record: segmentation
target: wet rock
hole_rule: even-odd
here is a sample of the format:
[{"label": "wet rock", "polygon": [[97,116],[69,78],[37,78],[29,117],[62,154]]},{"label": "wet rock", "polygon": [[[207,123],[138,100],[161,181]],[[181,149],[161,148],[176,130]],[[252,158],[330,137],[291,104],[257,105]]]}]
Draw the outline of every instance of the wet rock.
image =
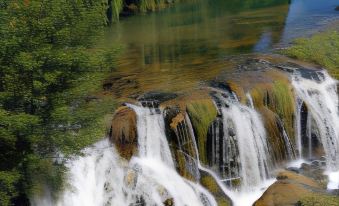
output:
[{"label": "wet rock", "polygon": [[249,58],[242,64],[237,66],[237,70],[238,72],[251,71],[263,71],[271,68],[271,63],[268,61],[263,59],[257,58]]},{"label": "wet rock", "polygon": [[200,181],[201,185],[205,187],[215,198],[219,206],[228,206],[232,205],[229,197],[225,195],[221,188],[220,188],[218,184],[213,177],[206,172],[204,171],[200,171],[201,175],[201,177]]},{"label": "wet rock", "polygon": [[312,179],[290,171],[283,171],[278,174],[277,181],[267,189],[261,198],[254,203],[255,206],[293,206],[297,204],[301,199],[314,194],[321,193],[325,192],[321,186],[317,182]]},{"label": "wet rock", "polygon": [[126,174],[124,180],[127,186],[133,189],[136,187],[137,179],[137,172],[133,170],[128,170]]},{"label": "wet rock", "polygon": [[174,203],[173,198],[168,198],[170,199],[167,199],[163,202],[164,206],[174,206]]},{"label": "wet rock", "polygon": [[290,171],[297,173],[299,173],[300,169],[297,167],[288,167],[287,170]]},{"label": "wet rock", "polygon": [[335,9],[335,11],[339,11],[339,6],[336,6]]},{"label": "wet rock", "polygon": [[216,81],[210,81],[209,84],[211,87],[222,90],[222,91],[231,92],[231,88],[230,87],[227,83]]},{"label": "wet rock", "polygon": [[177,170],[181,176],[185,177],[185,178],[190,180],[195,181],[200,177],[198,171],[195,156],[196,158],[196,153],[194,147],[193,137],[192,137],[187,123],[185,117],[186,114],[177,107],[168,107],[164,109],[165,117],[165,124],[166,132],[171,148],[172,153],[176,160],[176,164]]},{"label": "wet rock", "polygon": [[172,122],[175,117],[180,113],[180,108],[176,106],[169,106],[164,109],[164,114],[165,128],[165,132],[170,144],[172,143],[173,144],[178,145],[178,144],[175,132],[171,126],[173,124]]},{"label": "wet rock", "polygon": [[121,156],[128,160],[130,159],[137,150],[137,138],[136,113],[131,108],[124,106],[117,109],[113,117],[111,128],[110,137],[111,142],[113,142]]},{"label": "wet rock", "polygon": [[163,102],[173,99],[177,97],[177,94],[173,93],[169,93],[153,91],[154,92],[149,92],[142,95],[137,98],[138,101],[143,102],[158,102],[156,103],[161,104]]},{"label": "wet rock", "polygon": [[[320,163],[319,165],[313,164],[309,164],[303,163],[301,166],[300,171],[299,169],[300,173],[301,174],[307,177],[311,178],[316,181],[321,185],[321,186],[326,187],[326,186],[328,182],[328,178],[325,174],[324,176],[324,170],[322,165]],[[313,162],[315,162],[314,160]]]}]

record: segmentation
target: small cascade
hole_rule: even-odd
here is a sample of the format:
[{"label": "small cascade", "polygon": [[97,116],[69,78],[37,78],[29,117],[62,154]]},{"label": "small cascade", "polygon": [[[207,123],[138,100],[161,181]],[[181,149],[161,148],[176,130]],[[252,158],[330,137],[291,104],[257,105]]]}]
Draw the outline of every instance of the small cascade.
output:
[{"label": "small cascade", "polygon": [[294,125],[295,123],[295,131],[296,137],[295,137],[298,154],[298,158],[301,159],[302,159],[302,145],[301,138],[302,140],[301,129],[301,121],[302,105],[303,101],[298,97],[296,97],[296,101],[295,116],[295,120]]},{"label": "small cascade", "polygon": [[222,138],[224,139],[226,147],[222,149],[226,150],[223,155],[226,162],[222,162],[222,165],[229,171],[237,171],[236,173],[226,178],[231,180],[235,178],[240,178],[241,184],[241,190],[251,190],[251,188],[261,184],[265,180],[268,178],[268,172],[271,168],[271,159],[268,148],[265,129],[260,116],[253,108],[240,104],[234,95],[219,91],[216,97],[222,103],[220,109],[223,121],[223,134]]},{"label": "small cascade", "polygon": [[[297,136],[297,140],[300,156],[304,153],[300,150],[305,145],[302,145],[301,124],[301,105],[305,103],[309,114],[307,117],[306,130],[306,135],[308,138],[307,147],[308,153],[306,156],[311,157],[312,155],[312,136],[313,130],[317,131],[319,139],[323,147],[326,157],[328,170],[338,170],[339,166],[339,117],[337,85],[337,81],[330,77],[326,71],[316,72],[312,72],[312,75],[303,75],[303,73],[296,71],[293,76],[292,83],[294,87],[298,101],[299,110],[297,110],[296,118],[296,122],[299,132]],[[306,76],[310,76],[312,78],[307,78]]]},{"label": "small cascade", "polygon": [[137,116],[137,124],[139,155],[142,158],[158,158],[158,160],[162,161],[170,167],[174,169],[174,164],[168,144],[166,137],[165,130],[165,125],[163,116],[159,109],[154,107],[154,104],[149,104],[153,107],[142,107],[129,104],[127,105],[131,108],[136,112]]},{"label": "small cascade", "polygon": [[308,159],[311,159],[312,157],[312,117],[311,113],[308,113],[307,117],[306,128],[306,134],[308,141],[307,140],[308,148]]},{"label": "small cascade", "polygon": [[253,109],[254,109],[254,105],[252,97],[250,93],[246,93],[246,95],[249,107]]},{"label": "small cascade", "polygon": [[279,130],[282,135],[284,142],[285,147],[287,155],[287,159],[290,160],[291,160],[295,159],[295,155],[294,148],[286,131],[282,121],[279,119],[278,118],[278,122],[277,122]]}]

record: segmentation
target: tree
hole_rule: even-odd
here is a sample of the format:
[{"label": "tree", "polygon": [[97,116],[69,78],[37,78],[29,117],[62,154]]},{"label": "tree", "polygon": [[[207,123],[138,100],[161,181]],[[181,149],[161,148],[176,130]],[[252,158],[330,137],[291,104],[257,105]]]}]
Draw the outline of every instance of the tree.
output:
[{"label": "tree", "polygon": [[[75,110],[82,104],[74,105],[80,100],[70,96],[79,82],[85,77],[92,76],[102,76],[103,72],[95,75],[96,70],[110,70],[111,56],[100,50],[93,48],[95,41],[100,37],[106,23],[107,1],[83,0],[26,0],[22,1],[10,0],[0,0],[0,152],[0,205],[8,205],[13,204],[24,205],[29,203],[27,198],[36,186],[35,180],[47,181],[57,189],[61,185],[58,171],[62,172],[62,165],[55,164],[50,157],[57,153],[64,142],[71,144],[77,141],[70,141],[70,135],[75,133],[69,131],[79,130],[74,125],[84,127],[78,119],[70,120],[71,115],[70,108]],[[62,119],[57,118],[62,110],[66,110]],[[90,124],[89,118],[83,120]],[[42,174],[37,174],[38,170]]]}]

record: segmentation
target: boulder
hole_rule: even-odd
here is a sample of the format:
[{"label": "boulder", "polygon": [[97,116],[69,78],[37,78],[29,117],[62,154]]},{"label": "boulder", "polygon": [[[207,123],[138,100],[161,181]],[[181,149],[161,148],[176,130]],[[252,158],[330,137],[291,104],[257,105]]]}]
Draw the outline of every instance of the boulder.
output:
[{"label": "boulder", "polygon": [[111,142],[113,142],[121,156],[128,160],[133,156],[137,150],[137,131],[136,118],[137,120],[136,113],[131,108],[124,106],[117,109],[113,117],[111,128],[110,137]]},{"label": "boulder", "polygon": [[298,204],[298,202],[304,198],[311,196],[318,193],[321,194],[325,193],[325,191],[318,182],[312,179],[299,174],[295,173],[291,171],[281,171],[277,177],[277,181],[268,188],[262,196],[262,197],[257,200],[254,204],[256,206],[294,206]]}]

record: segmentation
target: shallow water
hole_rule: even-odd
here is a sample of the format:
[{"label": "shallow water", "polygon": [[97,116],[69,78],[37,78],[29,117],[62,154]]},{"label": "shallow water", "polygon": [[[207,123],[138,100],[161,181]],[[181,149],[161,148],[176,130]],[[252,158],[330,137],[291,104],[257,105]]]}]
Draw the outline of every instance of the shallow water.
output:
[{"label": "shallow water", "polygon": [[100,43],[105,46],[112,46],[118,44],[124,45],[125,51],[120,59],[117,67],[112,76],[123,77],[134,84],[127,88],[117,85],[121,90],[117,96],[126,96],[151,90],[178,91],[197,86],[202,81],[212,79],[222,71],[232,72],[233,64],[225,59],[231,55],[259,52],[268,52],[277,47],[284,47],[296,37],[307,36],[320,29],[335,19],[339,17],[339,12],[333,10],[338,2],[334,0],[325,0],[320,3],[316,0],[278,0],[256,1],[246,0],[242,1],[234,0],[196,0],[178,3],[171,7],[155,13],[122,18],[120,22],[113,24],[107,32],[104,41]]}]

